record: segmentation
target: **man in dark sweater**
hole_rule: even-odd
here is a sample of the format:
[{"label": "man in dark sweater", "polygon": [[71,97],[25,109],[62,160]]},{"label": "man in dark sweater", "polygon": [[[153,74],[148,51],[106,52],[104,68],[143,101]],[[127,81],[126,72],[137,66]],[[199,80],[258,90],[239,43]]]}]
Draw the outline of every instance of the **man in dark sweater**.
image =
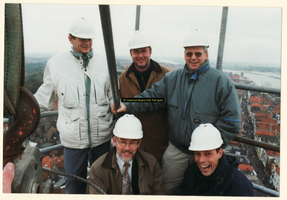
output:
[{"label": "man in dark sweater", "polygon": [[212,124],[202,124],[193,131],[189,150],[194,151],[195,162],[190,165],[185,172],[184,179],[182,183],[175,194],[179,195],[218,196],[254,196],[253,187],[250,181],[246,177],[246,176],[237,169],[239,163],[238,159],[232,156],[225,155],[221,146],[223,143],[220,133]]}]

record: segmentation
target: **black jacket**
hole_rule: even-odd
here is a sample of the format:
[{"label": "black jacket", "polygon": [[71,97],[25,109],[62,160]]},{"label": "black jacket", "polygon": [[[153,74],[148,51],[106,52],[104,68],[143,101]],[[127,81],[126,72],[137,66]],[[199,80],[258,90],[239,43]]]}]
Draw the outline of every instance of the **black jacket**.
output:
[{"label": "black jacket", "polygon": [[213,174],[207,177],[203,176],[196,163],[195,162],[190,165],[185,172],[184,179],[181,185],[175,194],[181,195],[214,196],[254,196],[253,187],[251,183],[244,174],[237,169],[239,162],[237,158],[223,154],[219,161],[218,165],[216,169]]}]

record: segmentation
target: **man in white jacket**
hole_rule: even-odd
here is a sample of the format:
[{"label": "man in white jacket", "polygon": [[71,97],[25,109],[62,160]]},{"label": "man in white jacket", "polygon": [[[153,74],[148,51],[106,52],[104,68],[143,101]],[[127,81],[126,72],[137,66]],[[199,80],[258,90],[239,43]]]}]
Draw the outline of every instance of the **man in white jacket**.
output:
[{"label": "man in white jacket", "polygon": [[[49,60],[45,68],[43,84],[40,87],[35,95],[42,111],[47,108],[58,98],[58,115],[57,128],[60,134],[60,139],[64,147],[64,165],[66,173],[75,175],[86,178],[87,174],[87,165],[89,159],[90,165],[99,157],[105,153],[110,149],[110,139],[112,138],[113,118],[110,108],[112,100],[112,95],[107,65],[105,58],[95,55],[92,48],[92,39],[95,38],[95,32],[91,22],[84,18],[80,17],[74,20],[70,26],[68,39],[72,45],[71,51],[56,55]],[[86,191],[86,183],[82,182],[70,177],[66,177],[66,193],[71,194],[84,194]]]}]

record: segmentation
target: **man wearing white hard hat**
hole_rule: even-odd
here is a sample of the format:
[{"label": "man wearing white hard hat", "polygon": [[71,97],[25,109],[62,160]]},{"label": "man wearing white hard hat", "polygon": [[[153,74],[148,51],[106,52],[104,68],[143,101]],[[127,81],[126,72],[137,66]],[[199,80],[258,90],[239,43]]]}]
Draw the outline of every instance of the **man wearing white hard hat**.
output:
[{"label": "man wearing white hard hat", "polygon": [[[151,88],[153,84],[157,82],[162,79],[165,74],[171,70],[159,64],[155,61],[150,58],[152,53],[151,43],[147,35],[140,31],[136,31],[132,36],[129,42],[130,53],[133,63],[123,72],[119,78],[120,90],[120,98],[132,98],[147,89]],[[166,149],[168,145],[168,133],[167,112],[166,108],[155,112],[149,113],[147,112],[137,115],[137,118],[141,121],[143,128],[143,135],[142,142],[139,148],[140,149],[149,153],[153,154],[157,159],[160,165],[163,154]]]},{"label": "man wearing white hard hat", "polygon": [[[99,157],[108,151],[110,147],[110,140],[112,136],[113,120],[113,116],[110,110],[110,105],[112,101],[112,95],[107,65],[105,58],[94,53],[92,47],[93,40],[96,36],[92,22],[83,17],[76,17],[72,23],[68,31],[68,38],[72,46],[70,50],[64,53],[57,54],[49,60],[45,68],[43,84],[40,87],[35,95],[42,111],[49,108],[56,99],[58,100],[58,113],[57,128],[60,134],[61,143],[64,147],[64,165],[66,173],[76,175],[86,179],[87,171],[88,159],[91,164]],[[86,183],[70,177],[66,177],[66,193],[84,194],[86,191]]]},{"label": "man wearing white hard hat", "polygon": [[239,162],[236,157],[225,155],[221,147],[223,143],[219,130],[211,124],[207,123],[208,124],[202,124],[195,129],[192,135],[189,150],[194,152],[195,162],[190,165],[185,172],[183,181],[176,193],[178,195],[186,195],[209,196],[254,196],[253,186],[244,174],[237,169]]},{"label": "man wearing white hard hat", "polygon": [[[198,30],[193,30],[184,38],[184,56],[186,64],[182,69],[176,70],[168,73],[159,81],[152,86],[152,89],[147,89],[135,98],[165,98],[165,103],[135,102],[131,102],[121,103],[117,112],[125,112],[134,114],[138,114],[144,112],[153,112],[167,107],[169,129],[168,136],[170,141],[162,159],[162,167],[166,191],[167,194],[173,194],[182,181],[184,172],[190,163],[194,161],[194,153],[188,150],[192,131],[202,123],[211,123],[215,125],[221,133],[223,141],[223,149],[227,146],[231,140],[239,134],[241,123],[241,113],[239,101],[234,85],[229,77],[222,71],[211,68],[208,58],[209,58],[208,50],[209,44],[206,35]],[[111,110],[115,113],[113,104]]]},{"label": "man wearing white hard hat", "polygon": [[[114,135],[113,139],[114,147],[107,153],[94,162],[90,170],[90,181],[92,182],[102,189],[106,194],[129,194],[156,195],[160,195],[164,194],[164,187],[161,169],[159,164],[154,156],[138,149],[140,145],[143,134],[141,122],[133,115],[126,114],[117,120],[113,131]],[[89,189],[90,194],[102,194],[94,188],[90,186]]]}]

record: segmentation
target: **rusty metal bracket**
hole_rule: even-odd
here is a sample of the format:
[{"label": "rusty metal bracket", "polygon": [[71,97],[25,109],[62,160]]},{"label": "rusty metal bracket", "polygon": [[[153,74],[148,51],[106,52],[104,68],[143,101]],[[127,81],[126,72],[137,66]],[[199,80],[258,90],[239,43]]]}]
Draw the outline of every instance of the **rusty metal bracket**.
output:
[{"label": "rusty metal bracket", "polygon": [[40,110],[39,105],[37,101],[30,91],[23,87],[20,87],[20,96],[18,106],[16,110],[17,114],[17,118],[15,122],[11,125],[4,135],[3,144],[3,167],[8,162],[13,162],[13,160],[22,154],[25,148],[22,144],[27,137],[34,132],[38,125],[40,120]]}]

